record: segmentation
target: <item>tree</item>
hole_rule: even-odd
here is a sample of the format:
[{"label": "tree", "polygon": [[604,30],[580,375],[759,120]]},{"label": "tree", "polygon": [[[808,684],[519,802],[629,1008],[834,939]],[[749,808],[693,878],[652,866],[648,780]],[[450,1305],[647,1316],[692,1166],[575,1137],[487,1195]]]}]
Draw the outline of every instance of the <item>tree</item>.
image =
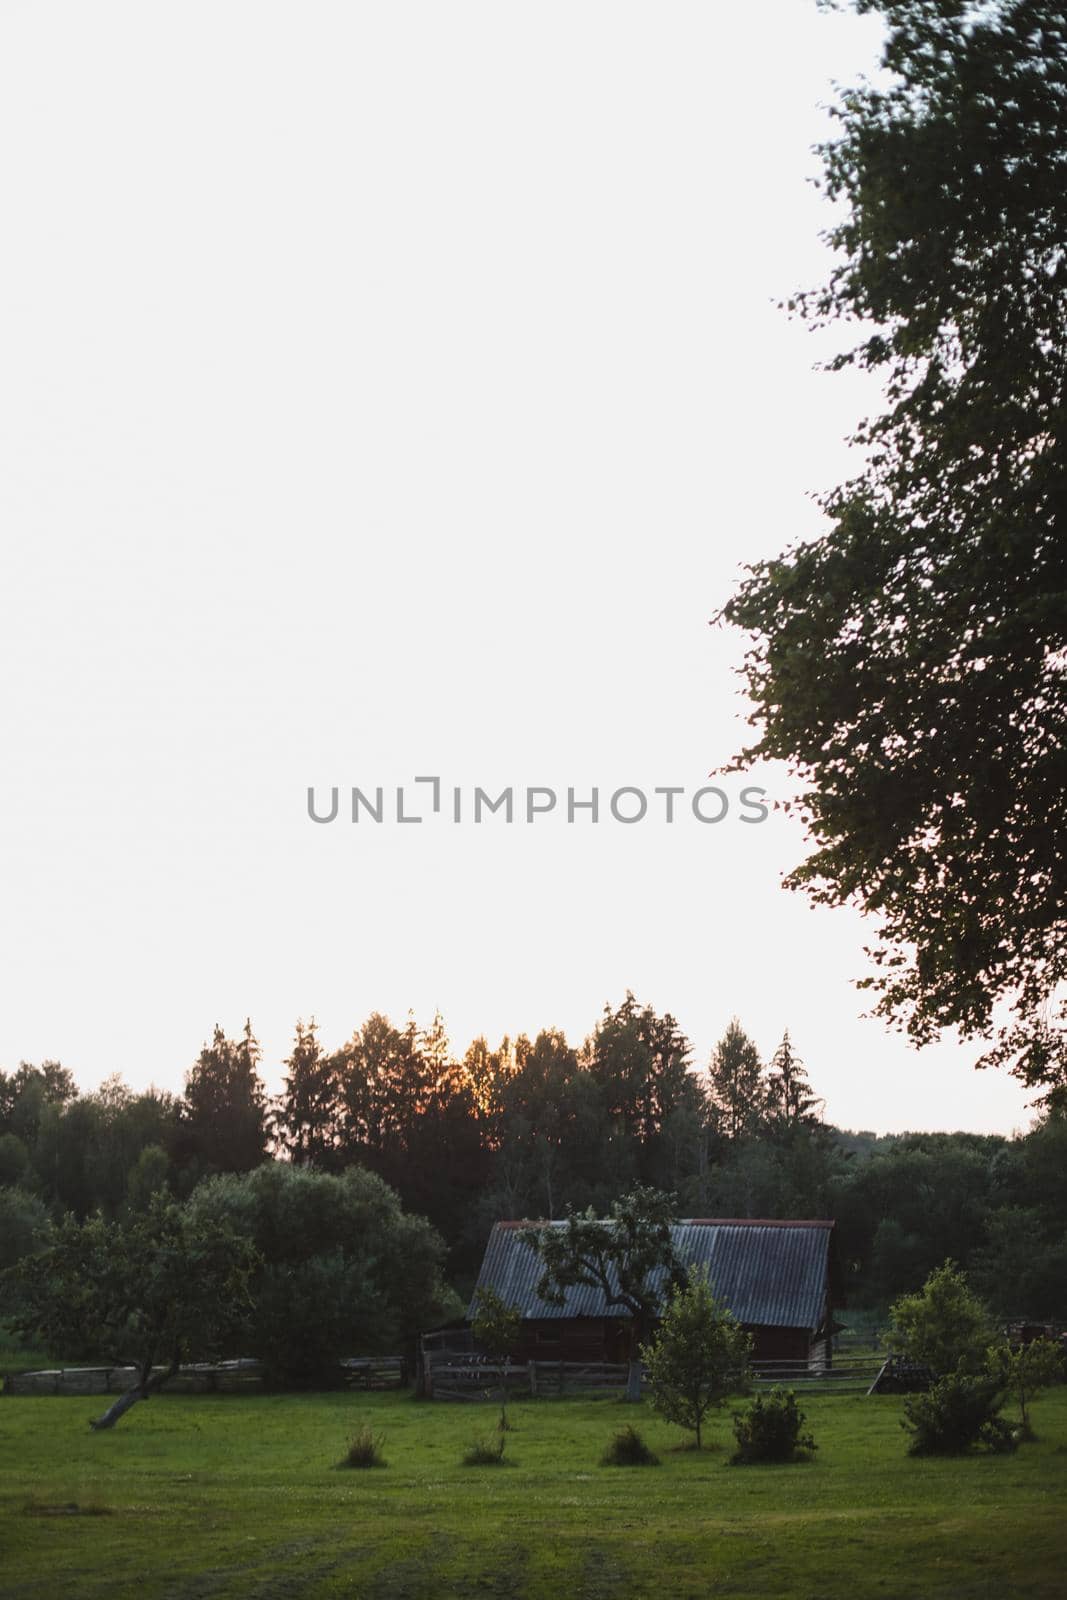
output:
[{"label": "tree", "polygon": [[155,1196],[147,1212],[117,1224],[96,1215],[81,1223],[68,1216],[44,1251],[23,1259],[11,1271],[18,1308],[15,1325],[20,1334],[41,1339],[48,1347],[65,1355],[85,1351],[91,1358],[136,1367],[136,1383],[91,1424],[94,1429],[111,1428],[132,1405],[158,1391],[192,1355],[204,1360],[217,1355],[247,1302],[250,1277],[256,1258],[250,1242],[226,1227],[208,1223],[161,1196]]},{"label": "tree", "polygon": [[148,1210],[156,1193],[166,1193],[169,1189],[171,1174],[170,1163],[166,1152],[159,1144],[150,1144],[143,1147],[129,1172],[127,1180],[127,1204],[134,1211]]},{"label": "tree", "polygon": [[475,1292],[475,1311],[471,1324],[475,1339],[493,1356],[501,1361],[504,1365],[502,1424],[506,1428],[506,1407],[508,1399],[510,1356],[520,1336],[522,1324],[522,1307],[508,1303],[493,1287],[480,1287]]},{"label": "tree", "polygon": [[[1050,0],[856,0],[859,12],[881,11],[889,26],[883,62],[891,81],[849,90],[836,110],[842,134],[822,147],[824,193],[846,211],[828,237],[840,256],[827,285],[790,303],[815,325],[846,316],[864,324],[860,344],[831,361],[883,375],[887,407],[854,435],[866,461],[859,475],[822,498],[829,531],[751,569],[721,615],[754,637],[743,666],[758,736],[736,761],[785,760],[801,777],[800,807],[816,847],[785,881],[823,904],[855,903],[879,918],[867,986],[880,1013],[922,1046],[946,1028],[993,1042],[978,1065],[1007,1065],[1025,1084],[1067,1095],[1067,856],[1060,847],[1067,818],[1062,750],[1067,732],[1067,514],[1063,347],[1067,323],[1067,184],[1067,16]],[[1007,1006],[1011,1020],[999,1026],[993,1008]]]},{"label": "tree", "polygon": [[787,1029],[771,1060],[766,1083],[766,1110],[770,1120],[782,1128],[789,1129],[802,1124],[812,1124],[818,1122],[818,1110],[825,1104],[812,1093],[805,1065],[796,1053]]},{"label": "tree", "polygon": [[753,1342],[726,1306],[715,1301],[705,1268],[692,1265],[685,1285],[676,1288],[665,1310],[653,1340],[641,1350],[648,1370],[654,1409],[668,1421],[694,1432],[697,1450],[702,1447],[702,1426],[709,1411],[722,1405],[729,1395],[743,1392],[748,1386],[748,1362]]},{"label": "tree", "polygon": [[0,1070],[0,1133],[9,1132],[19,1137],[30,1147],[35,1143],[42,1111],[45,1106],[62,1107],[77,1099],[77,1092],[72,1073],[55,1061],[45,1060],[39,1068],[23,1061],[17,1070],[9,1075]]},{"label": "tree", "polygon": [[1042,1390],[1063,1380],[1065,1376],[1065,1352],[1050,1338],[1042,1337],[1013,1348],[1007,1342],[991,1347],[988,1353],[988,1368],[990,1377],[1013,1397],[1020,1409],[1021,1439],[1029,1441],[1035,1438],[1029,1416],[1029,1406]]},{"label": "tree", "polygon": [[731,1140],[756,1131],[764,1111],[765,1095],[760,1058],[757,1048],[735,1016],[729,1023],[723,1037],[715,1047],[708,1069],[709,1101],[723,1133]]},{"label": "tree", "polygon": [[339,1094],[335,1059],[323,1051],[318,1038],[316,1024],[313,1017],[308,1024],[298,1019],[292,1052],[285,1062],[288,1071],[275,1118],[275,1126],[291,1159],[298,1164],[328,1165],[338,1142]]},{"label": "tree", "polygon": [[267,1117],[266,1096],[257,1069],[260,1051],[248,1020],[240,1041],[230,1041],[216,1024],[211,1045],[204,1047],[186,1079],[183,1101],[183,1118],[191,1136],[195,1156],[207,1171],[248,1171],[265,1159],[267,1140]]},{"label": "tree", "polygon": [[379,1176],[353,1166],[339,1176],[275,1161],[242,1175],[221,1175],[200,1184],[188,1201],[189,1214],[209,1226],[228,1229],[252,1241],[258,1260],[239,1336],[244,1348],[263,1359],[271,1380],[300,1385],[337,1383],[341,1359],[363,1353],[381,1353],[412,1345],[419,1330],[462,1310],[443,1280],[444,1242],[424,1218],[404,1213],[397,1195]]},{"label": "tree", "polygon": [[913,1361],[927,1365],[939,1376],[958,1371],[977,1375],[984,1370],[992,1333],[991,1320],[985,1306],[969,1287],[965,1276],[950,1259],[930,1274],[921,1292],[899,1297],[890,1308],[891,1328],[886,1340],[889,1348]]},{"label": "tree", "polygon": [[640,1345],[648,1339],[665,1290],[684,1281],[670,1232],[675,1219],[673,1196],[641,1185],[613,1204],[609,1219],[598,1219],[591,1211],[581,1214],[570,1212],[563,1225],[526,1234],[527,1241],[540,1257],[543,1269],[537,1288],[539,1297],[551,1304],[564,1305],[567,1288],[579,1284],[600,1290],[607,1308],[618,1307],[632,1322],[627,1401],[639,1401],[641,1392]]},{"label": "tree", "polygon": [[[51,1231],[51,1225],[46,1208],[38,1197],[19,1188],[13,1186],[0,1188],[0,1273],[13,1266],[24,1257],[34,1254],[47,1244]],[[5,1303],[4,1310],[5,1317],[9,1314],[10,1306]]]},{"label": "tree", "polygon": [[678,1104],[693,1104],[699,1099],[699,1087],[687,1069],[692,1047],[671,1014],[658,1016],[650,1005],[641,1007],[629,990],[615,1011],[606,1005],[602,1019],[583,1049],[583,1062],[605,1096],[605,1108],[616,1125],[616,1134],[633,1143],[639,1176],[646,1182],[655,1177],[664,1125]]}]

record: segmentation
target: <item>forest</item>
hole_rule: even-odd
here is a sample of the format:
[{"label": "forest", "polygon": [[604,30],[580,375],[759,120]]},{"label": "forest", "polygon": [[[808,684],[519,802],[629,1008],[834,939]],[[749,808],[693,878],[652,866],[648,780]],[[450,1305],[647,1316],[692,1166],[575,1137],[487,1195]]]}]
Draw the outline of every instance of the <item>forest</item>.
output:
[{"label": "forest", "polygon": [[[590,1207],[600,1213],[638,1182],[671,1192],[681,1216],[834,1218],[847,1307],[876,1314],[950,1257],[962,1266],[995,1313],[1005,1318],[1067,1318],[1067,1115],[1052,1101],[1024,1136],[918,1132],[890,1135],[839,1129],[825,1120],[816,1080],[787,1034],[768,1062],[735,1018],[703,1067],[676,1020],[626,994],[577,1046],[555,1028],[490,1044],[478,1037],[461,1057],[453,1052],[439,1014],[426,1029],[374,1013],[338,1048],[327,1048],[313,1021],[297,1023],[280,1094],[268,1095],[252,1023],[234,1040],[218,1028],[187,1072],[182,1093],[134,1092],[117,1077],[81,1094],[70,1071],[53,1060],[0,1073],[0,1270],[47,1246],[68,1219],[123,1223],[147,1211],[160,1193],[184,1207],[221,1209],[250,1234],[267,1265],[284,1254],[276,1215],[303,1168],[302,1196],[337,1219],[337,1250],[350,1232],[378,1227],[423,1263],[422,1287],[409,1309],[413,1319],[454,1312],[472,1284],[489,1230],[501,1218],[557,1218]],[[373,1316],[363,1332],[373,1344]]]}]

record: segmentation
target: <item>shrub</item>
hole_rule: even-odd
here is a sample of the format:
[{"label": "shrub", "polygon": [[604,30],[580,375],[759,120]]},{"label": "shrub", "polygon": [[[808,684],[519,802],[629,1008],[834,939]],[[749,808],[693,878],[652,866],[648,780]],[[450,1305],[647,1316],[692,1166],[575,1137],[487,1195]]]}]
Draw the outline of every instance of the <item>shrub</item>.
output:
[{"label": "shrub", "polygon": [[368,1425],[363,1425],[351,1441],[341,1465],[347,1468],[362,1468],[383,1467],[387,1464],[381,1452],[384,1441],[384,1435],[374,1433]]},{"label": "shrub", "polygon": [[505,1437],[501,1431],[496,1439],[486,1439],[476,1440],[466,1451],[461,1459],[461,1464],[465,1466],[491,1466],[507,1464],[504,1459]]},{"label": "shrub", "polygon": [[654,1466],[659,1464],[659,1459],[647,1445],[638,1431],[632,1424],[627,1426],[616,1432],[601,1458],[601,1464],[607,1466]]},{"label": "shrub", "polygon": [[795,1394],[775,1388],[768,1395],[756,1397],[748,1407],[733,1418],[737,1448],[731,1459],[733,1464],[765,1462],[786,1463],[808,1458],[817,1448],[812,1435],[801,1432],[806,1416],[799,1410]]},{"label": "shrub", "polygon": [[978,1446],[1000,1453],[1014,1449],[1017,1441],[1012,1430],[999,1414],[1003,1397],[1000,1382],[989,1376],[972,1376],[960,1370],[942,1378],[925,1393],[913,1396],[905,1401],[902,1425],[912,1436],[907,1452],[912,1455],[961,1455]]},{"label": "shrub", "polygon": [[887,1338],[889,1349],[911,1361],[926,1364],[940,1375],[954,1373],[961,1367],[975,1375],[982,1373],[986,1364],[986,1353],[992,1337],[992,1325],[989,1312],[983,1303],[970,1289],[965,1276],[950,1259],[930,1274],[919,1293],[899,1297],[890,1308],[891,1328]]}]

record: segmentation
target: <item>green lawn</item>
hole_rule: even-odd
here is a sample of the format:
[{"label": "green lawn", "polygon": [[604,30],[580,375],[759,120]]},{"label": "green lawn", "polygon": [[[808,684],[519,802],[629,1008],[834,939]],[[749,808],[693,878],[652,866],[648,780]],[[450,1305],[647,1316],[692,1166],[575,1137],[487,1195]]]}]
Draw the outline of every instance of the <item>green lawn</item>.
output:
[{"label": "green lawn", "polygon": [[[0,1398],[0,1594],[7,1600],[57,1596],[187,1600],[345,1596],[355,1600],[409,1600],[451,1595],[603,1600],[633,1596],[759,1596],[763,1600],[862,1600],[866,1597],[1061,1597],[1067,1563],[1067,1388],[1034,1406],[1040,1441],[1011,1456],[928,1462],[907,1459],[897,1398],[813,1397],[804,1405],[821,1450],[812,1464],[781,1468],[725,1466],[728,1420],[720,1417],[712,1431],[718,1447],[699,1455],[672,1449],[682,1437],[647,1411],[613,1401],[528,1403],[514,1406],[510,1467],[468,1469],[457,1464],[464,1446],[496,1422],[492,1407],[422,1403],[395,1396],[159,1397],[134,1409],[113,1433],[91,1434],[86,1423],[102,1409],[100,1399]],[[610,1432],[635,1414],[650,1443],[665,1453],[658,1469],[604,1469],[597,1460]],[[357,1472],[335,1469],[347,1440],[364,1419],[384,1431],[388,1469]]]}]

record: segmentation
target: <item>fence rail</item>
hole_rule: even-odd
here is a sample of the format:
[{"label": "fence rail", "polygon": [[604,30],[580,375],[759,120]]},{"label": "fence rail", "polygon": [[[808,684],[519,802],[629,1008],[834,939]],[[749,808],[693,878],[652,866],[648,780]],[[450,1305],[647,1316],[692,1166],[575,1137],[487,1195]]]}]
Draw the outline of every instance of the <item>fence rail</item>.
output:
[{"label": "fence rail", "polygon": [[[128,1366],[59,1368],[6,1374],[2,1392],[13,1395],[60,1395],[69,1396],[126,1393],[138,1382],[138,1369]],[[166,1384],[166,1393],[217,1393],[236,1392],[262,1387],[264,1376],[263,1364],[254,1360],[243,1359],[224,1363],[184,1365]],[[155,1367],[154,1374],[166,1371],[164,1367]]]},{"label": "fence rail", "polygon": [[[134,1387],[138,1380],[138,1369],[130,1366],[102,1366],[94,1367],[62,1367],[7,1373],[3,1378],[2,1393],[16,1396],[39,1395],[61,1395],[65,1396],[122,1394]],[[201,1394],[247,1392],[263,1388],[266,1380],[265,1367],[259,1360],[246,1358],[228,1362],[184,1364],[166,1384],[163,1392],[170,1394]],[[349,1387],[371,1390],[401,1389],[408,1384],[408,1363],[404,1356],[352,1357],[340,1363],[341,1380]],[[161,1367],[154,1367],[153,1374],[166,1370]]]},{"label": "fence rail", "polygon": [[[547,1361],[500,1363],[461,1352],[425,1352],[426,1394],[433,1398],[444,1400],[501,1402],[505,1393],[516,1399],[621,1392],[625,1386],[629,1369],[625,1364]],[[779,1385],[807,1390],[818,1388],[839,1392],[867,1389],[881,1368],[883,1357],[871,1355],[833,1361],[763,1361],[752,1363],[753,1386],[760,1391]]]},{"label": "fence rail", "polygon": [[823,1388],[840,1392],[850,1388],[866,1390],[877,1375],[884,1361],[884,1356],[876,1353],[852,1356],[835,1355],[832,1361],[816,1360],[807,1362],[789,1361],[757,1361],[752,1364],[754,1386],[759,1390],[778,1385],[804,1389]]},{"label": "fence rail", "polygon": [[345,1382],[348,1387],[369,1390],[388,1390],[406,1387],[408,1379],[408,1363],[404,1356],[350,1358],[341,1362]]},{"label": "fence rail", "polygon": [[588,1362],[534,1361],[509,1364],[472,1359],[468,1356],[450,1357],[442,1353],[426,1363],[426,1393],[434,1399],[501,1402],[506,1391],[510,1397],[539,1398],[582,1394],[617,1393],[625,1387],[628,1369],[624,1364]]}]

